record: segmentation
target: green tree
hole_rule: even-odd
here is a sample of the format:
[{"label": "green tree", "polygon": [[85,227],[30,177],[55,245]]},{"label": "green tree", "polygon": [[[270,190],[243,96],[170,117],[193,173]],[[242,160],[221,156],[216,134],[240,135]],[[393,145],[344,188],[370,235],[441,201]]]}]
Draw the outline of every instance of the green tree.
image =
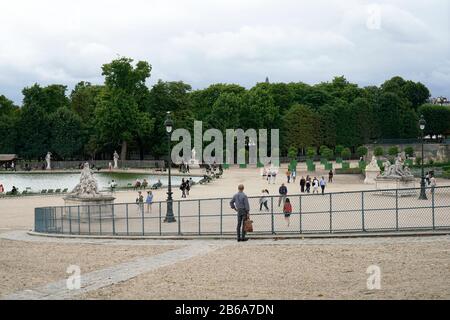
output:
[{"label": "green tree", "polygon": [[342,154],[343,159],[347,160],[350,159],[351,155],[351,151],[350,148],[347,147],[343,149]]},{"label": "green tree", "polygon": [[86,139],[83,137],[82,123],[82,119],[70,109],[63,106],[50,116],[51,130],[51,140],[50,144],[52,152],[55,156],[64,160],[72,159],[75,156],[80,154]]},{"label": "green tree", "polygon": [[397,146],[393,146],[389,148],[388,151],[388,156],[389,154],[392,158],[393,157],[397,156],[399,152],[399,148]]},{"label": "green tree", "polygon": [[318,118],[315,112],[309,107],[301,105],[292,105],[283,117],[283,130],[282,135],[285,148],[294,147],[299,148],[305,148],[313,145],[317,145],[318,137]]},{"label": "green tree", "polygon": [[17,125],[20,115],[20,109],[11,100],[7,99],[4,95],[0,95],[0,137],[2,137],[0,140],[0,153],[15,153],[16,149],[17,129],[18,129]]},{"label": "green tree", "polygon": [[316,148],[314,147],[307,147],[306,152],[307,158],[309,159],[313,159],[316,154]]},{"label": "green tree", "polygon": [[368,151],[369,150],[365,147],[363,146],[359,146],[361,147],[358,147],[356,151],[359,157],[363,157],[367,155]]},{"label": "green tree", "polygon": [[385,151],[384,150],[382,147],[378,146],[376,147],[375,147],[374,151],[374,155],[378,157],[383,156]]},{"label": "green tree", "polygon": [[147,112],[141,111],[138,103],[145,88],[145,81],[150,75],[151,67],[147,62],[143,61],[136,62],[136,67],[132,65],[133,60],[128,58],[123,57],[112,61],[111,63],[103,65],[102,70],[105,77],[105,86],[100,95],[98,101],[99,104],[95,111],[96,122],[101,140],[115,144],[121,144],[121,159],[125,161],[127,154],[128,143],[135,141],[139,144],[153,129],[154,121]]},{"label": "green tree", "polygon": [[450,135],[450,106],[446,106],[426,104],[421,106],[418,111],[418,114],[423,114],[426,121],[425,131],[424,132],[426,135],[437,136],[439,135],[448,136]]}]

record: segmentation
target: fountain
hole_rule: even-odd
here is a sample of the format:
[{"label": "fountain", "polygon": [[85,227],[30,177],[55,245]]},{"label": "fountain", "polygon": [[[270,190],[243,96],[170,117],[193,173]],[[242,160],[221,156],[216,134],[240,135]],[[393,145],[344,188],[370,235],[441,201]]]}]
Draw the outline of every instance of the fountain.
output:
[{"label": "fountain", "polygon": [[[115,197],[114,197],[100,193],[97,182],[93,175],[88,163],[85,163],[80,177],[80,181],[68,196],[64,197],[65,205],[68,206],[79,206],[80,220],[104,218],[102,217],[112,216],[112,206],[114,203]],[[71,214],[75,214],[73,211],[76,210],[76,215],[78,215],[78,208],[74,208]],[[65,215],[68,216],[70,210],[66,209]]]}]

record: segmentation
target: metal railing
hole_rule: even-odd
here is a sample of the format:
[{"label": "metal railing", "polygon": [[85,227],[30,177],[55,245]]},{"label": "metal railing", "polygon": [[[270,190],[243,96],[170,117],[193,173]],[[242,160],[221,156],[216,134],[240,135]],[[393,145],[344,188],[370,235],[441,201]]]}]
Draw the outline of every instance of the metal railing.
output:
[{"label": "metal railing", "polygon": [[[426,189],[428,200],[418,200],[420,188],[363,191],[317,194],[302,194],[288,195],[293,209],[288,221],[283,212],[283,200],[276,196],[267,196],[267,210],[259,197],[249,197],[254,230],[253,234],[293,234],[338,233],[450,229],[450,186]],[[176,223],[165,223],[166,202],[154,202],[150,208],[145,204],[127,203],[107,205],[47,207],[35,209],[35,232],[47,233],[85,235],[169,236],[180,235],[230,235],[236,232],[236,212],[230,208],[230,198],[209,199],[173,201],[173,209]]]}]

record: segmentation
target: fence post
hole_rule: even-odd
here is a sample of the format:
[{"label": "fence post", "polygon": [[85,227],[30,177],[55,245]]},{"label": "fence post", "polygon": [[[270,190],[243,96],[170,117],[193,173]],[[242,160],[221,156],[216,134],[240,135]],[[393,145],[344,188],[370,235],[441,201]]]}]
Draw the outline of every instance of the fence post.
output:
[{"label": "fence post", "polygon": [[78,230],[79,230],[78,234],[81,235],[81,229],[80,214],[80,207],[79,205],[77,210],[78,212]]},{"label": "fence post", "polygon": [[431,191],[432,197],[432,227],[434,231],[435,229],[435,192],[434,194],[435,188],[432,193]]},{"label": "fence post", "polygon": [[223,198],[221,198],[220,201],[221,202],[220,205],[220,235],[223,235]]},{"label": "fence post", "polygon": [[396,231],[399,231],[399,224],[398,209],[398,189],[396,189]]},{"label": "fence post", "polygon": [[365,228],[365,220],[364,203],[364,196],[365,192],[363,190],[361,193],[361,204],[362,220],[362,230],[363,232],[366,231]]},{"label": "fence post", "polygon": [[181,226],[180,211],[180,202],[182,201],[178,201],[178,222],[177,220],[178,224],[178,235],[181,235]]},{"label": "fence post", "polygon": [[128,202],[126,205],[126,223],[127,237],[129,234],[129,217],[128,206]]},{"label": "fence post", "polygon": [[329,211],[330,215],[330,233],[332,233],[332,193],[329,194],[330,198],[330,207]]},{"label": "fence post", "polygon": [[88,234],[91,235],[91,229],[90,214],[90,207],[88,204]]},{"label": "fence post", "polygon": [[144,207],[143,203],[139,202],[139,210],[141,213],[142,221],[141,219],[142,223],[142,233],[143,237],[145,235],[145,231],[144,220],[145,220],[144,213]]},{"label": "fence post", "polygon": [[61,233],[64,234],[64,230],[63,219],[63,210],[62,210],[63,208],[61,207],[61,213],[60,215],[61,219],[60,217],[61,223]]},{"label": "fence post", "polygon": [[302,234],[302,197],[300,194],[299,199],[299,220],[300,234]]},{"label": "fence post", "polygon": [[[72,221],[71,216],[71,208],[73,207],[69,207],[69,234],[72,234],[72,226],[71,219]],[[61,218],[62,216],[62,209],[61,211]],[[64,233],[63,231],[62,233]]]},{"label": "fence post", "polygon": [[273,202],[274,196],[272,196],[271,199],[271,230],[272,234],[275,234],[274,225],[274,216],[273,207],[274,209]]},{"label": "fence post", "polygon": [[198,234],[201,235],[201,204],[199,199],[198,201],[198,217],[199,219],[198,224],[199,222],[198,229]]},{"label": "fence post", "polygon": [[102,218],[101,213],[102,209],[101,211],[101,207],[99,204],[98,208],[99,212],[99,227],[100,235],[102,235]]},{"label": "fence post", "polygon": [[161,220],[162,216],[161,214],[162,210],[162,206],[160,201],[159,204],[159,233],[161,237],[162,233],[162,224]]},{"label": "fence post", "polygon": [[112,209],[112,229],[113,235],[117,234],[115,232],[115,215],[114,208],[115,208],[114,204],[111,205]]}]

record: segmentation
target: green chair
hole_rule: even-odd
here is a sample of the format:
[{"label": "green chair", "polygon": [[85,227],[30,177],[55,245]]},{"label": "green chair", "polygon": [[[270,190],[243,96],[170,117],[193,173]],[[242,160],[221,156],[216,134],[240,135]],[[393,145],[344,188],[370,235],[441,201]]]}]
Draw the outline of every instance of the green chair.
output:
[{"label": "green chair", "polygon": [[47,193],[47,189],[42,189],[41,192],[41,194],[46,194]]},{"label": "green chair", "polygon": [[61,193],[61,189],[57,189],[56,188],[55,193]]},{"label": "green chair", "polygon": [[52,189],[48,189],[47,194],[53,194],[54,192],[54,190]]},{"label": "green chair", "polygon": [[64,188],[66,189],[63,189],[62,193],[67,193],[68,192],[68,188]]},{"label": "green chair", "polygon": [[330,162],[329,162],[325,164],[325,170],[332,170],[333,168],[333,164]]}]

